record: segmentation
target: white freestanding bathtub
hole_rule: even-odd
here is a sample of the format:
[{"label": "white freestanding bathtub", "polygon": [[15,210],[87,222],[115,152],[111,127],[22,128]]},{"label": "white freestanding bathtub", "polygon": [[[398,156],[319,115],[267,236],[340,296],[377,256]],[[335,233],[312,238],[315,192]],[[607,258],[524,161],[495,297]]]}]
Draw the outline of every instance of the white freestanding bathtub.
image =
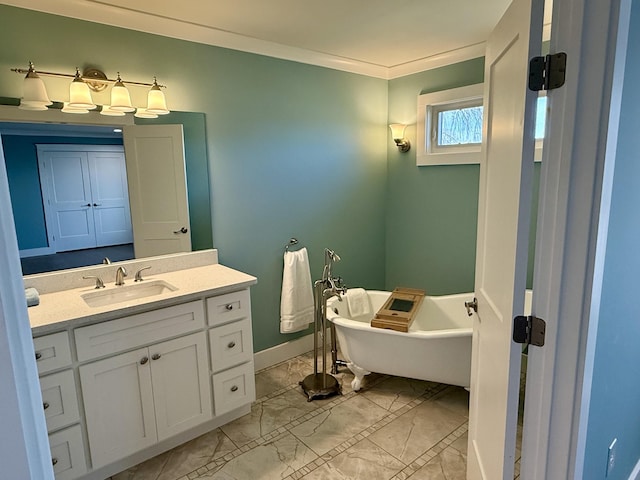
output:
[{"label": "white freestanding bathtub", "polygon": [[375,372],[460,386],[468,388],[470,384],[471,356],[473,323],[465,308],[464,303],[473,299],[473,293],[438,296],[426,296],[407,333],[369,326],[371,319],[388,298],[392,292],[376,291],[367,291],[372,314],[350,318],[347,302],[332,298],[327,302],[327,319],[334,323],[341,352],[349,368],[356,375],[351,385],[354,390],[359,390],[364,375]]}]

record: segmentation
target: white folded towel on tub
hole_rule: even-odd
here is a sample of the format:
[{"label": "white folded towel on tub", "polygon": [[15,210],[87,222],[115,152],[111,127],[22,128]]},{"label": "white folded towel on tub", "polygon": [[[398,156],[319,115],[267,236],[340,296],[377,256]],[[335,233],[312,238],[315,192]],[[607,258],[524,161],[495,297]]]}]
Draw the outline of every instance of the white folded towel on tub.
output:
[{"label": "white folded towel on tub", "polygon": [[280,333],[293,333],[307,328],[314,320],[314,306],[313,291],[308,257],[306,247],[294,252],[288,251],[284,253],[284,262],[280,314]]},{"label": "white folded towel on tub", "polygon": [[346,300],[350,316],[353,318],[365,315],[371,315],[372,311],[368,295],[365,289],[361,288],[349,288],[344,296]]}]

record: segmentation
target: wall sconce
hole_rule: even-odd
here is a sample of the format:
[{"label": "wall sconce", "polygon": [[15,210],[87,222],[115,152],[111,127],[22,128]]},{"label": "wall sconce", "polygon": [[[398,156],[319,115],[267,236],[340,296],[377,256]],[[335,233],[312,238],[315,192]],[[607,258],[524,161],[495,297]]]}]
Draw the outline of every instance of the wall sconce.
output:
[{"label": "wall sconce", "polygon": [[404,138],[404,133],[407,125],[401,124],[390,124],[389,126],[391,130],[392,137],[395,143],[398,147],[400,152],[406,152],[410,150],[410,141]]},{"label": "wall sconce", "polygon": [[157,118],[157,116],[170,113],[166,105],[166,100],[161,88],[165,88],[164,84],[159,86],[155,77],[153,83],[126,81],[128,85],[151,87],[148,94],[147,108],[137,108],[132,105],[128,90],[118,71],[117,80],[108,79],[102,71],[95,69],[87,69],[81,74],[77,67],[74,75],[62,73],[38,71],[35,70],[33,64],[29,61],[29,70],[14,68],[10,70],[20,74],[26,74],[23,86],[23,96],[20,102],[19,108],[25,110],[46,110],[52,103],[47,94],[45,86],[40,76],[60,77],[73,79],[69,88],[69,101],[63,103],[62,113],[87,113],[97,107],[92,100],[91,91],[100,92],[112,85],[111,96],[111,105],[103,105],[100,113],[104,115],[112,115],[121,116],[128,112],[136,112],[136,116],[146,118]]}]

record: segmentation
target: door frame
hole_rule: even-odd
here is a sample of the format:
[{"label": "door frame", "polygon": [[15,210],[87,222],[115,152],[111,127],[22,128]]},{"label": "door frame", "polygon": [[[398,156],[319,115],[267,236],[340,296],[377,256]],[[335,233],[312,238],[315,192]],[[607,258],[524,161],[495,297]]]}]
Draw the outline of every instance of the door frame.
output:
[{"label": "door frame", "polygon": [[521,476],[522,480],[550,478],[582,479],[587,418],[591,385],[591,366],[594,352],[588,341],[598,323],[594,313],[599,300],[597,290],[603,272],[597,262],[596,249],[606,231],[607,204],[602,202],[604,173],[613,159],[620,106],[621,70],[624,66],[631,0],[600,2],[596,0],[565,0],[554,2],[550,53],[565,51],[568,55],[566,84],[561,88],[548,92],[548,118],[541,174],[532,314],[547,320],[547,338],[544,348],[529,347],[522,454]]}]

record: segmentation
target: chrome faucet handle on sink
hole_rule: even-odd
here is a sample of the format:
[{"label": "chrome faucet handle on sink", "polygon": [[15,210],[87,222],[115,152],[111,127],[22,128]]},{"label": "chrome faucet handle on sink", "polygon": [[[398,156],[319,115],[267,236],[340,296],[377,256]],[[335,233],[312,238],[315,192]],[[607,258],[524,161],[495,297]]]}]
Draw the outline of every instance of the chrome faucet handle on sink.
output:
[{"label": "chrome faucet handle on sink", "polygon": [[140,282],[144,280],[142,276],[142,272],[145,270],[151,269],[151,266],[147,266],[142,268],[136,272],[134,282]]},{"label": "chrome faucet handle on sink", "polygon": [[105,286],[103,280],[98,276],[84,276],[81,278],[86,279],[95,279],[95,289],[98,289],[105,288]]}]

